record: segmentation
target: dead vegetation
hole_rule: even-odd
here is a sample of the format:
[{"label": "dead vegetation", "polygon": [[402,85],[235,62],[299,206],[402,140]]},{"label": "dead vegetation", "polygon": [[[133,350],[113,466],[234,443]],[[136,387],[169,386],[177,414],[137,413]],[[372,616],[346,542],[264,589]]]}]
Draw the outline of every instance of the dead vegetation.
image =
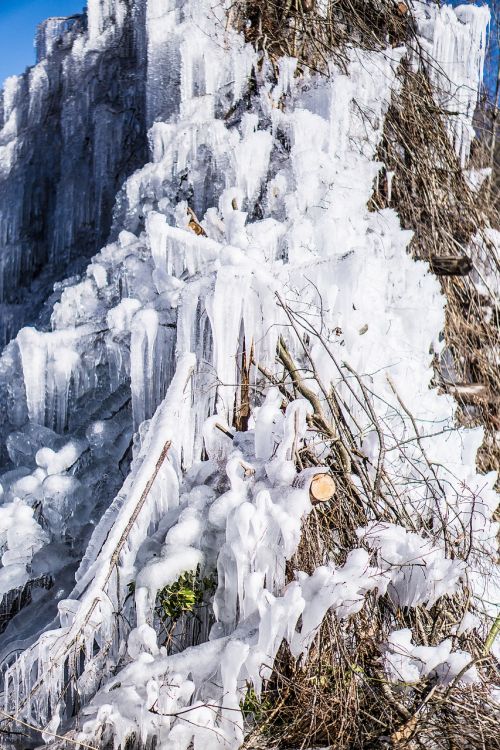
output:
[{"label": "dead vegetation", "polygon": [[[436,361],[436,385],[455,396],[460,405],[459,422],[466,426],[483,425],[486,433],[479,466],[483,471],[500,469],[500,447],[498,443],[500,375],[495,353],[499,350],[500,311],[498,305],[498,282],[500,278],[500,263],[486,230],[487,225],[498,225],[498,209],[489,200],[488,183],[476,193],[469,187],[445,128],[443,118],[437,110],[430,84],[425,74],[412,72],[408,66],[401,66],[402,89],[394,99],[386,118],[384,138],[378,153],[386,169],[373,195],[372,208],[377,211],[390,205],[396,209],[404,227],[414,231],[410,249],[415,257],[429,261],[432,270],[446,262],[465,265],[465,273],[455,271],[448,276],[438,273],[447,302],[445,337],[446,348]],[[484,166],[485,154],[478,151],[473,158],[477,166]],[[389,201],[386,174],[393,174]],[[487,279],[486,272],[496,280],[496,289]]]},{"label": "dead vegetation", "polygon": [[389,43],[396,47],[415,33],[408,6],[404,1],[382,0],[334,0],[326,3],[318,0],[235,0],[230,11],[230,18],[233,25],[245,35],[246,40],[265,53],[272,62],[284,55],[298,58],[299,68],[307,68],[325,73],[332,61],[345,68],[348,59],[346,47],[355,45],[367,49],[385,49]]},{"label": "dead vegetation", "polygon": [[[400,67],[401,91],[394,99],[385,121],[384,138],[379,150],[379,159],[386,166],[375,188],[371,204],[373,211],[392,206],[398,212],[403,226],[415,232],[410,248],[415,258],[426,260],[439,278],[447,301],[446,348],[435,362],[437,387],[454,395],[460,405],[459,422],[465,426],[484,426],[485,438],[479,459],[479,468],[484,471],[500,469],[500,444],[498,438],[500,427],[500,371],[498,367],[500,312],[498,302],[500,279],[500,261],[485,229],[488,225],[499,227],[495,173],[477,193],[467,181],[445,127],[444,118],[449,114],[439,109],[424,65],[416,72],[406,60]],[[332,61],[346,70],[349,45],[378,50],[407,43],[419,54],[419,43],[410,7],[405,3],[392,0],[336,0],[321,3],[316,0],[235,0],[230,12],[230,21],[275,65],[283,54],[298,58],[298,75],[304,68],[326,74]],[[490,166],[492,140],[487,137],[473,144],[471,167],[478,169]],[[489,119],[496,123],[498,87],[495,102],[489,105]],[[486,278],[486,271],[494,280],[496,288]]]},{"label": "dead vegetation", "polygon": [[[499,677],[498,666],[490,655],[488,644],[475,630],[459,636],[454,633],[467,612],[474,610],[466,586],[457,595],[441,597],[435,606],[400,607],[389,594],[381,598],[369,594],[361,611],[343,622],[331,611],[326,615],[307,658],[295,660],[283,643],[260,700],[250,690],[243,707],[250,730],[244,746],[246,750],[330,747],[340,750],[388,748],[458,750],[500,748],[497,726],[497,712],[488,694],[488,684]],[[277,299],[288,317],[292,334],[300,343],[301,354],[294,358],[283,338],[278,344],[275,374],[260,373],[283,393],[284,405],[295,398],[307,398],[315,411],[308,420],[313,438],[298,448],[295,458],[298,470],[319,465],[314,445],[329,445],[329,453],[321,459],[335,478],[336,492],[332,500],[316,505],[304,523],[300,546],[287,567],[287,580],[292,581],[297,570],[312,574],[316,568],[329,562],[342,566],[351,550],[360,544],[355,530],[374,518],[426,534],[428,521],[409,505],[409,496],[398,490],[393,461],[386,460],[384,438],[391,428],[375,413],[373,398],[362,377],[330,353],[332,370],[355,395],[380,438],[380,455],[375,467],[361,453],[359,437],[344,417],[348,405],[334,388],[319,379],[311,353],[314,340],[322,340],[322,334],[306,325],[283,300]],[[391,682],[384,671],[380,646],[393,630],[410,627],[419,643],[432,647],[451,637],[454,648],[467,650],[483,681],[479,684],[466,686],[457,678],[444,688],[431,676],[416,683]],[[459,540],[449,532],[443,519],[443,528],[432,527],[432,534],[441,533],[451,554],[468,559],[471,537],[467,528]],[[413,429],[416,442],[423,434],[393,387],[403,415]],[[437,477],[426,486],[436,502],[444,501],[443,487]],[[422,446],[419,460],[433,475],[433,469]],[[398,447],[401,461],[408,461],[403,444]]]},{"label": "dead vegetation", "polygon": [[[442,600],[431,608],[398,608],[387,596],[378,600],[369,597],[362,611],[343,625],[330,613],[325,619],[306,662],[295,661],[286,646],[282,646],[261,700],[246,700],[245,711],[250,728],[245,749],[328,747],[339,749],[392,748],[446,750],[499,749],[498,712],[489,700],[486,686],[491,678],[498,679],[498,665],[488,653],[494,626],[486,643],[474,632],[457,637],[453,629],[471,606],[466,588],[460,594]],[[477,193],[467,182],[451,142],[423,65],[417,72],[404,62],[399,69],[401,87],[389,110],[378,156],[386,167],[375,187],[370,207],[373,211],[391,207],[398,212],[403,226],[415,232],[409,249],[416,259],[426,260],[439,278],[447,302],[444,352],[435,357],[435,387],[454,395],[459,405],[458,422],[466,426],[484,426],[486,436],[477,461],[481,471],[500,469],[499,416],[500,373],[496,362],[499,348],[498,288],[488,287],[487,273],[499,282],[500,264],[485,227],[498,227],[498,212],[489,182]],[[373,480],[367,473],[355,438],[345,421],[334,390],[319,382],[305,345],[300,365],[294,361],[282,339],[277,352],[278,375],[260,371],[264,378],[281,388],[285,402],[297,396],[309,399],[315,411],[310,424],[331,447],[327,461],[338,489],[333,500],[315,507],[304,525],[301,545],[287,572],[291,581],[294,569],[309,572],[329,559],[340,565],[356,543],[355,530],[366,521],[366,514],[412,528],[385,461],[381,439],[381,457]],[[415,39],[415,28],[407,4],[383,1],[341,0],[328,3],[327,15],[320,15],[314,0],[239,0],[232,8],[232,21],[274,64],[282,54],[297,57],[300,69],[327,72],[330,59],[345,67],[347,45],[378,49]],[[413,685],[390,684],[383,673],[379,646],[393,629],[411,627],[421,645],[434,645],[451,636],[456,647],[468,650],[482,677],[482,684],[466,687],[457,679],[444,689],[429,679]],[[382,436],[385,428],[378,423],[361,379],[351,372],[361,390],[367,412]],[[476,145],[471,164],[478,169],[489,165],[489,151]],[[315,457],[307,447],[296,456],[298,469],[315,464]],[[368,509],[350,475],[357,475]],[[305,342],[297,319],[293,331]],[[453,555],[457,554],[456,540],[448,539]],[[340,364],[332,361],[332,372],[341,373]],[[315,379],[315,390],[306,384]]]}]

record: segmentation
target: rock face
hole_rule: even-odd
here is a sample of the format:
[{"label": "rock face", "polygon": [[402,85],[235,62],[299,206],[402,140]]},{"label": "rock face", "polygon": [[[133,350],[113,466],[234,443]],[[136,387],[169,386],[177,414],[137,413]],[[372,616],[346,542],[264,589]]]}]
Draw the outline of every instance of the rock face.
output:
[{"label": "rock face", "polygon": [[[0,105],[0,344],[6,344],[24,323],[35,320],[43,300],[51,290],[52,283],[67,275],[70,268],[77,273],[109,237],[115,194],[129,174],[146,161],[147,147],[145,112],[145,58],[137,9],[112,5],[105,14],[101,3],[90,3],[88,12],[66,19],[49,19],[39,26],[36,41],[38,63],[23,74],[7,80]],[[93,37],[100,25],[102,34]]]}]

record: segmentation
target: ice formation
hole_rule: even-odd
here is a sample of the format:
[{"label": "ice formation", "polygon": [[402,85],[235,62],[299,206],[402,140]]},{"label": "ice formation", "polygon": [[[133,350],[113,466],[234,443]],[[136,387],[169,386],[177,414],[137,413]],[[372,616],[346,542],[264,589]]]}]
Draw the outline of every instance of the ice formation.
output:
[{"label": "ice formation", "polygon": [[490,16],[488,4],[479,7],[465,4],[454,7],[429,4],[417,2],[418,29],[421,35],[421,43],[427,55],[427,65],[430,80],[435,90],[438,103],[449,113],[447,120],[447,129],[463,167],[466,164],[474,136],[473,119],[482,80],[486,46],[486,37]]},{"label": "ice formation", "polygon": [[146,88],[143,41],[138,21],[139,5],[107,2],[88,2],[88,11],[68,19],[50,18],[39,27],[36,40],[38,64],[21,75],[8,78],[0,97],[0,345],[5,345],[25,322],[34,322],[41,313],[41,324],[47,326],[48,316],[41,303],[51,294],[53,282],[63,279],[73,266],[75,273],[84,270],[86,262],[106,241],[110,233],[115,196],[127,176],[147,159],[147,141],[144,100]]},{"label": "ice formation", "polygon": [[477,669],[473,666],[466,670],[467,665],[471,663],[471,655],[461,651],[455,651],[451,653],[452,644],[450,639],[434,647],[416,646],[412,643],[412,635],[409,629],[393,632],[389,638],[385,655],[386,672],[393,682],[409,683],[416,682],[423,676],[433,674],[446,685],[461,673],[461,678],[464,682],[469,684],[478,680]]},{"label": "ice formation", "polygon": [[[149,126],[150,161],[128,177],[116,200],[113,235],[82,275],[59,286],[48,329],[22,328],[0,359],[1,409],[8,461],[0,482],[1,589],[33,585],[30,601],[1,636],[5,711],[45,728],[47,741],[70,726],[73,697],[83,707],[78,738],[91,746],[97,737],[122,746],[132,734],[165,750],[238,748],[243,740],[242,699],[250,682],[258,695],[283,639],[295,656],[306,654],[327,611],[344,621],[362,609],[367,595],[388,595],[399,607],[429,606],[467,581],[483,631],[496,614],[490,603],[498,599],[494,475],[478,475],[474,464],[482,432],[454,428],[454,400],[429,388],[444,322],[444,301],[435,277],[406,253],[411,233],[402,229],[394,209],[372,212],[366,207],[381,166],[375,159],[404,47],[375,53],[350,48],[347,73],[332,64],[329,77],[295,76],[296,60],[280,60],[277,84],[242,37],[227,27],[224,8],[202,0],[135,2],[89,0],[88,22],[62,63],[78,80],[113,48],[113,39],[134,17],[134,43],[147,54],[144,98]],[[309,352],[319,378],[337,390],[372,476],[382,453],[409,524],[373,521],[358,529],[359,544],[341,566],[327,560],[311,574],[298,570],[289,582],[284,570],[299,546],[302,522],[312,510],[308,492],[298,484],[293,451],[310,440],[310,402],[299,397],[283,411],[280,392],[271,387],[245,433],[231,427],[239,401],[238,370],[243,353],[272,370],[280,334],[298,361],[304,353],[285,313],[288,306],[323,332]],[[482,8],[421,7],[421,37],[463,94],[449,127],[462,162],[467,160],[473,103],[480,80],[487,14]],[[468,656],[447,641],[428,649],[414,644],[412,631],[396,631],[384,646],[384,667],[389,680],[409,683],[432,673],[446,685],[459,674],[465,682],[477,679],[475,668],[464,672]],[[184,573],[216,577],[216,589],[194,625],[168,649],[155,629],[155,597]],[[1,164],[17,164],[16,120],[23,114],[19,91],[30,79],[49,86],[54,56],[63,54],[56,45],[26,77],[6,83]],[[103,170],[86,181],[87,194],[98,204],[122,143],[105,117],[93,167]],[[19,246],[14,239],[2,252],[4,280],[14,287],[19,277]],[[372,395],[372,407],[384,430],[384,445],[361,401],[363,383]],[[258,80],[250,112],[241,113],[251,71]],[[20,219],[2,213],[2,235],[15,238]],[[86,96],[73,131],[83,134],[86,109],[96,110],[95,100]],[[41,576],[52,576],[53,591],[34,586]],[[30,536],[29,553],[19,549],[19,533]],[[437,70],[438,96],[451,95]],[[475,538],[472,555],[464,529]]]}]

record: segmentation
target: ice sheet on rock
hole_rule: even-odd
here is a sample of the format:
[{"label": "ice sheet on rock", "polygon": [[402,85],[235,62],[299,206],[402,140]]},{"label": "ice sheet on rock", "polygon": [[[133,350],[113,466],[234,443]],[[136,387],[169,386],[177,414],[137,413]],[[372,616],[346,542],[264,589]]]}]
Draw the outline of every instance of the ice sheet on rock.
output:
[{"label": "ice sheet on rock", "polygon": [[[178,504],[178,489],[184,446],[189,447],[190,442],[188,414],[191,400],[190,383],[194,362],[192,357],[186,355],[179,363],[178,369],[166,399],[156,414],[143,447],[143,461],[138,463],[136,473],[128,482],[129,492],[113,519],[113,524],[103,533],[97,528],[89,545],[88,556],[75,590],[76,598],[84,592],[79,606],[75,608],[76,614],[69,627],[47,633],[27,651],[23,659],[7,671],[5,678],[5,700],[8,705],[13,699],[17,708],[20,673],[25,674],[25,661],[32,667],[36,663],[41,675],[46,671],[56,692],[62,682],[64,666],[67,657],[73,664],[71,653],[75,646],[79,650],[83,642],[86,647],[86,671],[90,673],[99,660],[99,653],[93,654],[94,639],[105,644],[114,632],[112,597],[127,598],[127,584],[133,571],[134,551],[133,538],[139,539],[158,522],[168,507]],[[37,702],[40,720],[47,715],[49,696],[44,694]],[[26,698],[32,686],[23,682]],[[117,564],[120,568],[120,584],[117,589]],[[124,532],[128,529],[130,533],[125,544]],[[156,486],[149,486],[149,480],[156,480]],[[110,520],[104,516],[104,525]],[[110,586],[108,595],[103,592]],[[178,427],[183,424],[184,431]]]},{"label": "ice sheet on rock", "polygon": [[[143,34],[137,5],[119,0],[92,0],[86,11],[73,16],[48,19],[39,26],[36,41],[38,62],[22,75],[10,78],[5,82],[0,115],[0,344],[5,345],[23,325],[36,321],[45,301],[52,293],[53,283],[74,271],[81,271],[83,263],[106,241],[111,227],[113,202],[124,180],[147,159],[147,137],[143,99],[147,80],[140,40]],[[116,55],[116,45],[121,43],[122,54]]]},{"label": "ice sheet on rock", "polygon": [[29,416],[32,422],[62,430],[66,425],[68,414],[68,406],[71,387],[75,397],[79,394],[81,380],[79,378],[81,363],[80,357],[75,345],[79,338],[91,335],[94,329],[92,326],[82,327],[78,330],[68,329],[59,333],[43,333],[31,328],[22,329],[17,339],[22,364]]},{"label": "ice sheet on rock", "polygon": [[469,157],[471,144],[474,137],[473,118],[482,82],[486,47],[487,30],[490,20],[490,10],[488,5],[461,5],[453,7],[450,5],[436,6],[418,1],[416,6],[418,26],[427,59],[427,72],[436,93],[437,103],[444,109],[447,131],[462,165],[465,166]]},{"label": "ice sheet on rock", "polygon": [[59,439],[58,435],[50,429],[40,425],[32,424],[28,423],[22,430],[10,433],[6,441],[6,445],[10,460],[16,466],[35,467],[35,456],[38,450],[43,447],[54,448]]},{"label": "ice sheet on rock", "polygon": [[107,31],[115,33],[122,25],[126,15],[126,3],[122,0],[88,0],[87,7],[89,42],[90,47],[104,43],[100,37]]}]

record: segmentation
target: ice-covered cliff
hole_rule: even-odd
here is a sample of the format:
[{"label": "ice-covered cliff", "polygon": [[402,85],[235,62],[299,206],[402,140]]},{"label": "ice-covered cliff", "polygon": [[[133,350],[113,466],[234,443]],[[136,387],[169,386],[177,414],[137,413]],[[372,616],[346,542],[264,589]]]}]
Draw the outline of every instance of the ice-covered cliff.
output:
[{"label": "ice-covered cliff", "polygon": [[[26,321],[34,322],[54,282],[84,269],[87,261],[108,240],[116,194],[124,181],[147,158],[147,139],[145,113],[145,79],[144,24],[139,6],[133,4],[89,3],[88,13],[69,20],[50,19],[39,27],[37,38],[38,64],[21,75],[6,80],[0,103],[0,342],[4,346]],[[48,322],[46,313],[41,322]]]},{"label": "ice-covered cliff", "polygon": [[[0,512],[1,586],[7,623],[0,639],[5,717],[19,718],[32,728],[32,744],[80,741],[85,747],[136,745],[176,750],[241,747],[246,729],[242,709],[250,686],[258,697],[271,675],[281,643],[303,664],[327,615],[338,625],[338,660],[347,652],[352,690],[396,689],[402,720],[410,721],[422,700],[456,685],[495,709],[498,694],[481,672],[474,649],[489,637],[498,599],[494,474],[478,475],[475,462],[483,431],[457,428],[454,399],[430,388],[434,359],[442,352],[445,299],[426,262],[412,260],[407,250],[411,237],[392,208],[367,209],[383,165],[376,159],[391,98],[399,90],[399,65],[421,68],[434,82],[437,106],[455,104],[446,129],[462,165],[467,165],[474,103],[480,81],[488,12],[483,8],[414,7],[418,44],[369,50],[353,45],[344,50],[343,66],[330,60],[326,76],[301,69],[295,57],[271,61],[248,44],[230,23],[231,5],[200,0],[90,0],[87,29],[67,30],[69,51],[57,47],[24,78],[10,83],[4,98],[6,135],[27,103],[14,106],[14,95],[36,77],[88,83],[90,94],[81,101],[66,88],[56,104],[79,144],[93,122],[93,161],[78,178],[79,198],[62,182],[64,197],[52,211],[42,200],[37,211],[54,222],[53,247],[37,254],[18,243],[8,244],[4,277],[14,290],[25,261],[32,270],[48,253],[61,273],[72,254],[76,215],[100,217],[84,236],[88,253],[110,224],[101,207],[120,180],[141,159],[143,121],[149,124],[149,155],[117,193],[112,236],[80,277],[61,284],[48,329],[22,328],[0,359],[0,408],[5,445]],[[14,165],[6,179],[10,207],[6,226],[21,227],[19,184],[39,186],[50,170],[40,164],[27,178],[22,136],[7,139],[0,166]],[[372,619],[371,639],[379,671],[368,674],[351,651],[363,615]],[[332,473],[338,489],[318,524],[309,489],[313,475]],[[127,110],[109,114],[98,98],[111,91]],[[58,194],[50,182],[42,192],[49,200]],[[52,120],[37,137],[53,138]],[[448,602],[443,623],[434,605]],[[188,579],[189,604],[178,604]],[[311,557],[300,556],[305,537]]]}]

